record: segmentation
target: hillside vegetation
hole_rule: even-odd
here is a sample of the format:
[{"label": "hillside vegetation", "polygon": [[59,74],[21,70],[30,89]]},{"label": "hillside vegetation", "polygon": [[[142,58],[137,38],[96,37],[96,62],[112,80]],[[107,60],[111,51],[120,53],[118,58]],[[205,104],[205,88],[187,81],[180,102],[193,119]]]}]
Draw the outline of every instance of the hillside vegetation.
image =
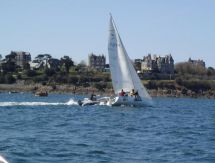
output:
[{"label": "hillside vegetation", "polygon": [[[59,85],[71,85],[77,87],[90,88],[94,88],[100,91],[104,91],[108,89],[112,89],[111,78],[109,72],[105,72],[97,71],[90,69],[83,65],[73,65],[66,68],[62,66],[58,69],[54,69],[46,68],[35,70],[30,70],[28,66],[23,69],[16,69],[8,67],[6,71],[0,73],[0,84],[10,84],[22,82],[26,85],[31,85],[38,84],[55,87]],[[205,68],[197,65],[193,65],[186,63],[180,63],[175,65],[175,74],[173,80],[162,80],[154,78],[150,80],[143,80],[143,84],[145,85],[148,90],[155,91],[159,94],[163,93],[170,95],[177,96],[177,94],[187,96],[196,96],[200,95],[213,96],[215,91],[215,71],[213,67]]]}]

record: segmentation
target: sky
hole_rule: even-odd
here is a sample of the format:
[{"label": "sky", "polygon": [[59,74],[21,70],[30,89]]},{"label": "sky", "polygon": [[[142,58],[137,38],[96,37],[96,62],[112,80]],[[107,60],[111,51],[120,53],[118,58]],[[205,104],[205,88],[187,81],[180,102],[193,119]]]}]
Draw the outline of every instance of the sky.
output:
[{"label": "sky", "polygon": [[40,54],[48,53],[57,58],[67,55],[71,57],[77,63],[83,60],[87,61],[88,54],[92,53],[108,55],[107,45],[108,41],[109,13],[113,16],[122,40],[131,59],[141,58],[149,53],[160,55],[172,54],[175,63],[187,61],[190,56],[193,59],[203,59],[206,63],[207,68],[210,66],[215,67],[215,0],[0,0],[0,53],[4,56],[10,53],[11,50],[18,51],[25,51],[30,52],[33,58]]}]

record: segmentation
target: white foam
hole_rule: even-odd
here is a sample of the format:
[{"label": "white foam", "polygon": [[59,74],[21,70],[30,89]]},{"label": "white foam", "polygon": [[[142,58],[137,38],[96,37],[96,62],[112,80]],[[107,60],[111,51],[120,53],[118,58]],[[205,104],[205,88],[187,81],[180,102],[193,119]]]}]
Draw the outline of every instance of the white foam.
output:
[{"label": "white foam", "polygon": [[65,104],[68,105],[79,105],[78,102],[73,99],[71,99]]},{"label": "white foam", "polygon": [[63,105],[63,103],[54,103],[40,102],[0,102],[0,106],[38,106],[53,105]]},{"label": "white foam", "polygon": [[65,103],[55,102],[56,103],[48,102],[0,102],[0,106],[50,106],[65,105],[78,105],[78,102],[74,101],[76,100],[70,99],[69,101]]}]

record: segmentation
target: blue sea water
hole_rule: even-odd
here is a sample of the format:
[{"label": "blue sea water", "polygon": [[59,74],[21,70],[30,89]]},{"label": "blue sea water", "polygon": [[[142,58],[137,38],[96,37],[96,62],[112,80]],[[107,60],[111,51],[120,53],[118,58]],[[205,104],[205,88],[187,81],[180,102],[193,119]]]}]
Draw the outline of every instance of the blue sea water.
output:
[{"label": "blue sea water", "polygon": [[175,98],[154,98],[155,107],[141,108],[124,107],[92,106],[82,107],[75,105],[73,101],[85,97],[68,94],[51,94],[47,97],[36,97],[29,93],[20,93],[14,94],[0,93],[0,155],[4,156],[10,163],[80,163],[86,162],[97,163],[116,163],[120,162],[125,163],[159,162],[215,162],[215,100],[205,99]]}]

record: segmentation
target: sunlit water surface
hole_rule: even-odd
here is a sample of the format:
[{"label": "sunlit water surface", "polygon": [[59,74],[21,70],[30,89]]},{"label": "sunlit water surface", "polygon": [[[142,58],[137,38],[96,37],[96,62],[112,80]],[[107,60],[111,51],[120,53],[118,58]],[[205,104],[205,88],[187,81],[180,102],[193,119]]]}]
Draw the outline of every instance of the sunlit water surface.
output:
[{"label": "sunlit water surface", "polygon": [[50,163],[54,162],[59,163],[83,162],[100,163],[118,162],[129,163],[152,162],[215,162],[215,100],[203,99],[175,98],[153,98],[155,107],[141,108],[98,106],[89,106],[83,107],[77,106],[74,100],[83,99],[83,96],[76,96],[69,94],[51,94],[47,97],[36,97],[29,93],[20,93],[14,94],[0,93],[0,155],[4,156],[10,163]]}]

